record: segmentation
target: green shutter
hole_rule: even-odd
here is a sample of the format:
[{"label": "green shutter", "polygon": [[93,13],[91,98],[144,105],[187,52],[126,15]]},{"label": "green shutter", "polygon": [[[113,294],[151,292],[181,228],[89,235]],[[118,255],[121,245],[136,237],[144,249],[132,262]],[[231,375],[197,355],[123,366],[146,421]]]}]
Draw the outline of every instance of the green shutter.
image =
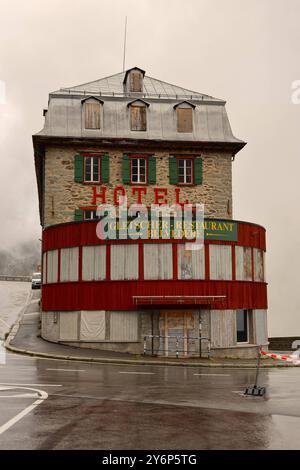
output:
[{"label": "green shutter", "polygon": [[148,160],[148,184],[156,184],[156,157],[154,156],[150,156]]},{"label": "green shutter", "polygon": [[173,156],[170,156],[169,159],[169,180],[170,184],[177,184],[177,158]]},{"label": "green shutter", "polygon": [[109,156],[110,155],[106,154],[101,157],[101,182],[104,183],[108,183],[109,181]]},{"label": "green shutter", "polygon": [[122,174],[123,184],[129,184],[130,182],[130,160],[128,156],[129,155],[123,155],[122,166]]},{"label": "green shutter", "polygon": [[81,209],[75,209],[74,217],[74,221],[82,221],[83,219],[83,210]]},{"label": "green shutter", "polygon": [[202,180],[203,166],[202,158],[198,157],[195,160],[195,174],[194,183],[198,185],[201,184],[202,184]]},{"label": "green shutter", "polygon": [[84,169],[83,167],[84,163],[84,159],[82,155],[75,155],[74,160],[74,178],[75,182],[83,182]]}]

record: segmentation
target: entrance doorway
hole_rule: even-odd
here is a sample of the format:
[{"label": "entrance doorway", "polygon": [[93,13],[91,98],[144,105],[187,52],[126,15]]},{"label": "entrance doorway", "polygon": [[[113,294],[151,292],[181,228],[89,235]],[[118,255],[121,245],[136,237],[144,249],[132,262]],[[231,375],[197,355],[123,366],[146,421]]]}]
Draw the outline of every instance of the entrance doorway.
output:
[{"label": "entrance doorway", "polygon": [[161,310],[159,317],[159,329],[160,335],[159,354],[167,356],[172,356],[176,355],[176,350],[178,349],[179,356],[187,356],[195,353],[195,342],[194,338],[195,324],[193,311],[189,310]]}]

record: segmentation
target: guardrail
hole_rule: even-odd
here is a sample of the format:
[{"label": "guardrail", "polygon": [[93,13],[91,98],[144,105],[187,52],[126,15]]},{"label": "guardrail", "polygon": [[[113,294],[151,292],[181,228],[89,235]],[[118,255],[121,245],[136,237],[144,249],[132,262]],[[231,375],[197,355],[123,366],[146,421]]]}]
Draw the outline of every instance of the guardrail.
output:
[{"label": "guardrail", "polygon": [[[180,355],[183,356],[194,356],[202,358],[204,352],[209,359],[211,351],[211,339],[202,336],[196,337],[190,337],[178,335],[178,336],[149,335],[144,336],[144,355],[147,355],[147,353],[151,353],[152,356],[163,355],[161,354],[170,353],[174,353],[177,359]],[[167,340],[168,347],[167,350],[164,346],[166,338]],[[202,343],[206,341],[206,347],[204,350]],[[151,341],[150,347],[147,346],[150,339]]]},{"label": "guardrail", "polygon": [[10,281],[27,282],[31,282],[31,276],[22,276],[14,275],[16,276],[8,275],[0,275],[0,281]]}]

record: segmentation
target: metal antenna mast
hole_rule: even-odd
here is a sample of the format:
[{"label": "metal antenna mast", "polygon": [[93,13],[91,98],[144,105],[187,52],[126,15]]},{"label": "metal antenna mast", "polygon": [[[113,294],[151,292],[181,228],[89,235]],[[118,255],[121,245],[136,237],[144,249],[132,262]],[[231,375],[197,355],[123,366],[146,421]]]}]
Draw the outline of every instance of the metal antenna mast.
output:
[{"label": "metal antenna mast", "polygon": [[125,25],[124,40],[124,44],[123,61],[123,71],[125,71],[125,64],[126,50],[126,46],[127,30],[127,15],[125,18]]}]

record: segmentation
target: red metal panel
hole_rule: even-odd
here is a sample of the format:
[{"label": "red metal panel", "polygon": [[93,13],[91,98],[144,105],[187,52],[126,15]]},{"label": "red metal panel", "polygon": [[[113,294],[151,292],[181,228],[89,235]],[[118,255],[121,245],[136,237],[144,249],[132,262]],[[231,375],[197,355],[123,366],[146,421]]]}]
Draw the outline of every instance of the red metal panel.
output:
[{"label": "red metal panel", "polygon": [[[97,221],[85,221],[81,222],[74,222],[57,225],[46,228],[43,232],[43,252],[52,249],[89,245],[109,244],[117,242],[115,240],[105,241],[99,239],[96,234],[96,229]],[[265,236],[265,228],[248,222],[237,222],[238,226],[238,242],[212,241],[205,241],[205,244],[223,244],[247,246],[259,248],[264,250],[266,249]],[[122,240],[122,243],[166,243],[170,242],[175,244],[183,242],[180,240]]]},{"label": "red metal panel", "polygon": [[207,296],[226,295],[226,301],[219,306],[213,308],[230,309],[244,308],[249,309],[267,309],[267,284],[259,282],[237,281],[193,281],[187,280],[183,281],[177,280],[163,281],[111,281],[89,282],[76,282],[53,284],[43,286],[43,310],[47,311],[100,310],[136,310],[133,300],[133,296],[165,295],[172,296],[184,296],[203,295]]}]

